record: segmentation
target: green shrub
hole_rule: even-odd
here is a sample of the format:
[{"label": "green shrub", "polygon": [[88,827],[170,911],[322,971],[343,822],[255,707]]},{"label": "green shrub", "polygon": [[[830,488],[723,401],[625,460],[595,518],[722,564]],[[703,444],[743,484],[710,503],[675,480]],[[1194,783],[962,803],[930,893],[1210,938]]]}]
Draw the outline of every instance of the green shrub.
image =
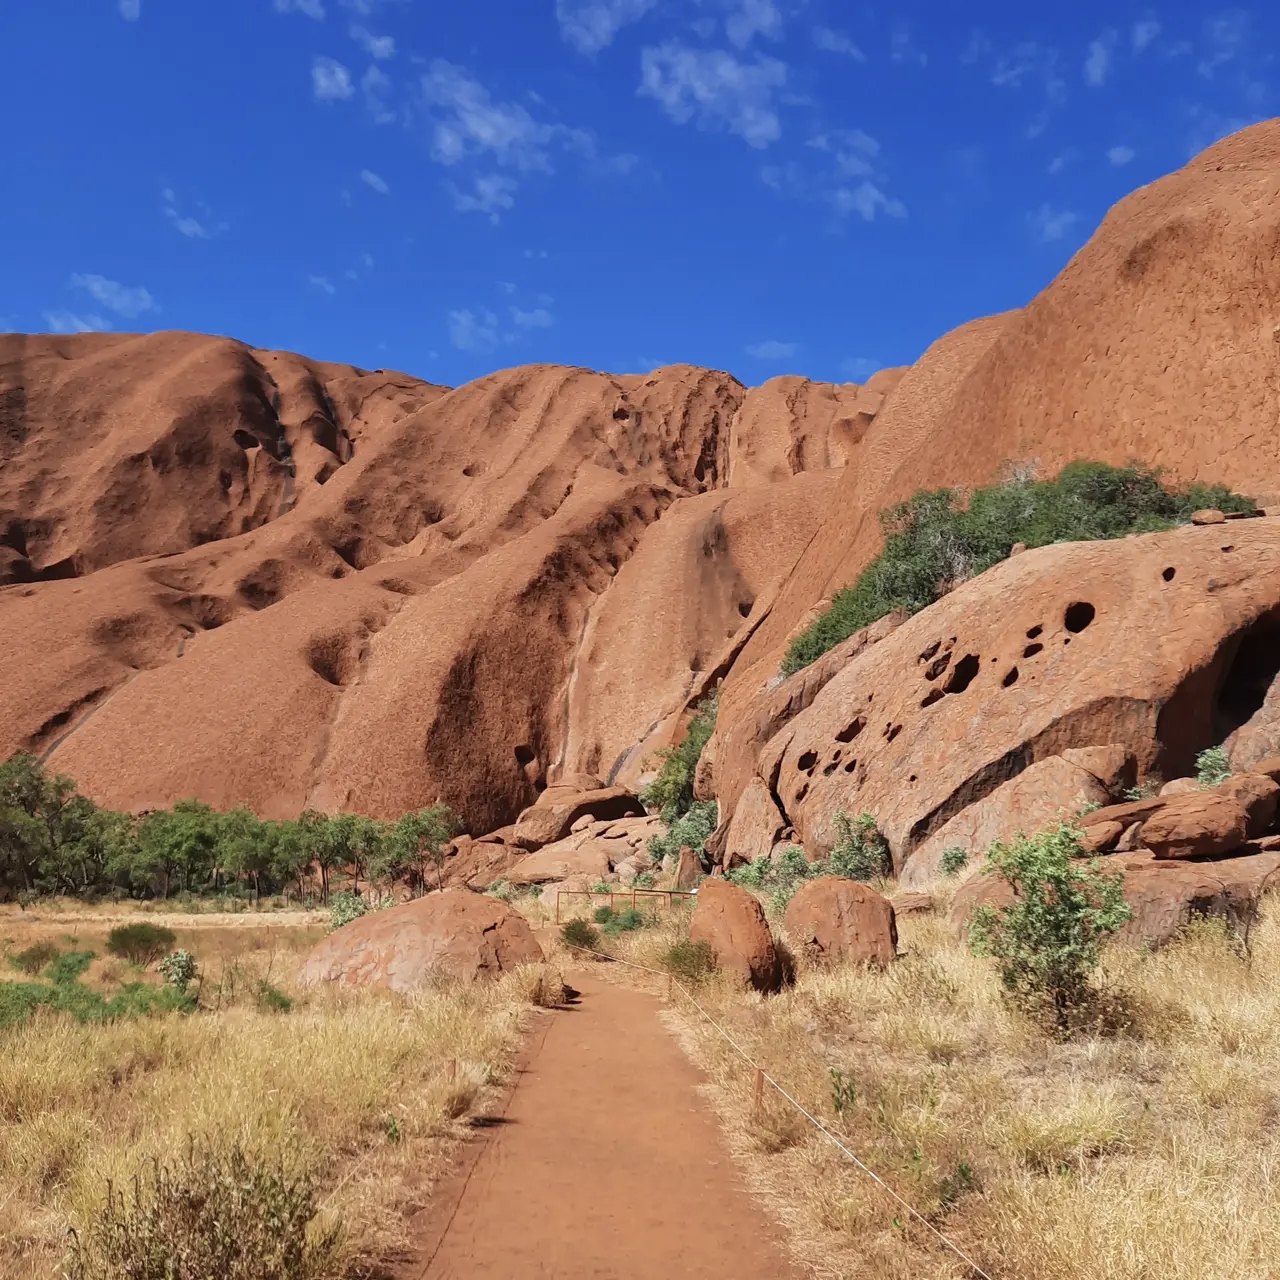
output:
[{"label": "green shrub", "polygon": [[666,952],[662,959],[663,966],[676,977],[695,983],[706,979],[717,968],[714,953],[708,942],[681,940],[673,944]]},{"label": "green shrub", "polygon": [[1207,505],[1226,511],[1253,510],[1253,502],[1220,486],[1195,486],[1182,492],[1165,487],[1155,471],[1135,465],[1120,468],[1082,460],[1068,465],[1053,482],[1016,477],[1002,483],[973,490],[966,503],[960,490],[920,491],[907,501],[881,513],[885,546],[852,584],[835,594],[830,610],[793,641],[781,665],[783,675],[792,675],[857,631],[898,608],[915,614],[960,583],[1005,559],[1016,542],[1032,548],[1065,541],[1102,540],[1167,529],[1188,521],[1192,512]]},{"label": "green shrub", "polygon": [[597,923],[601,925],[604,933],[611,936],[615,936],[620,933],[633,931],[643,927],[648,921],[644,914],[636,908],[629,907],[619,912],[615,912],[606,908],[609,913],[605,919],[601,920],[599,910],[596,914]]},{"label": "green shrub", "polygon": [[185,991],[187,987],[196,976],[197,968],[194,956],[186,949],[179,949],[162,960],[158,966],[158,971],[169,984],[181,991]]},{"label": "green shrub", "polygon": [[950,877],[958,874],[968,862],[969,854],[964,848],[957,846],[951,846],[944,850],[940,860],[940,869],[943,874]]},{"label": "green shrub", "polygon": [[596,951],[600,945],[600,936],[596,929],[589,923],[579,918],[575,918],[567,922],[561,929],[561,936],[563,941],[567,946]]},{"label": "green shrub", "polygon": [[[190,1013],[196,1005],[188,994],[171,987],[158,987],[139,982],[124,985],[110,998],[73,978],[59,982],[39,983],[17,982],[0,982],[0,1028],[22,1024],[37,1009],[43,1007],[69,1016],[82,1023],[101,1022],[171,1012]],[[80,957],[88,953],[69,953]]]},{"label": "green shrub", "polygon": [[745,888],[770,891],[769,907],[773,914],[781,914],[804,881],[826,873],[826,865],[820,862],[810,863],[798,846],[787,846],[776,857],[765,855],[744,866],[736,868],[727,874],[727,879]]},{"label": "green shrub", "polygon": [[264,979],[258,981],[256,993],[259,1007],[270,1012],[286,1013],[292,1009],[293,1001],[277,988]]},{"label": "green shrub", "polygon": [[238,1145],[225,1154],[191,1147],[185,1159],[172,1166],[157,1162],[146,1179],[135,1179],[129,1195],[108,1184],[106,1200],[80,1232],[73,1233],[65,1268],[68,1280],[285,1280],[318,1280],[334,1273],[340,1239],[338,1226],[307,1232],[317,1213],[314,1181],[253,1160]]},{"label": "green shrub", "polygon": [[1015,901],[1006,907],[981,906],[969,922],[970,945],[976,953],[993,957],[998,963],[1004,987],[1022,1008],[1039,1015],[1047,1015],[1058,1033],[1068,1034],[1072,1014],[1090,1000],[1090,976],[1098,966],[1102,941],[1132,917],[1122,894],[1123,875],[1100,873],[1096,860],[1086,866],[1077,860],[1083,855],[1082,832],[1066,824],[1032,837],[1020,836],[1008,844],[998,842],[989,849],[987,874],[1001,875],[1014,888]]},{"label": "green shrub", "polygon": [[833,820],[838,836],[827,863],[830,874],[866,881],[892,875],[892,863],[887,842],[878,830],[874,815],[864,811],[851,820],[844,811],[836,811]]},{"label": "green shrub", "polygon": [[594,922],[599,925],[604,925],[613,919],[614,914],[612,906],[608,905],[603,905],[596,908],[593,914]]},{"label": "green shrub", "polygon": [[172,948],[176,938],[175,932],[167,927],[144,922],[137,922],[115,927],[108,936],[107,949],[111,954],[144,967],[153,962]]},{"label": "green shrub", "polygon": [[683,814],[670,820],[667,832],[663,835],[651,837],[647,846],[650,856],[660,863],[664,857],[678,857],[681,847],[688,847],[701,856],[707,839],[714,831],[718,821],[718,805],[716,801],[694,801]]},{"label": "green shrub", "polygon": [[368,913],[370,909],[369,903],[362,895],[348,891],[344,891],[334,895],[331,900],[329,910],[331,932]]},{"label": "green shrub", "polygon": [[89,950],[67,952],[57,956],[45,969],[44,973],[56,986],[76,982],[93,961],[95,953]]},{"label": "green shrub", "polygon": [[1200,752],[1195,759],[1197,783],[1204,789],[1214,788],[1231,777],[1232,770],[1226,750],[1220,746],[1214,746]]},{"label": "green shrub", "polygon": [[685,736],[677,746],[660,750],[656,754],[662,763],[657,776],[641,793],[641,800],[651,812],[658,812],[669,825],[689,811],[694,804],[693,787],[697,763],[704,747],[714,731],[718,707],[718,695],[711,695],[699,704],[687,727]]},{"label": "green shrub", "polygon": [[45,941],[36,943],[22,951],[12,954],[9,958],[12,966],[29,975],[35,976],[60,955],[59,948],[53,943]]}]

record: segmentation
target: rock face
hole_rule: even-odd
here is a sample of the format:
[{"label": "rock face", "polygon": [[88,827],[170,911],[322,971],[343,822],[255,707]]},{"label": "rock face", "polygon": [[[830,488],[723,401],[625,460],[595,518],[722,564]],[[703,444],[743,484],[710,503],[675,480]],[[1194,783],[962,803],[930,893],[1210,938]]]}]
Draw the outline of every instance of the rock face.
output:
[{"label": "rock face", "polygon": [[540,962],[544,957],[526,920],[502,900],[450,888],[383,911],[369,913],[340,928],[315,946],[304,963],[298,980],[306,987],[330,982],[341,986],[386,988],[400,993],[415,990],[439,974],[467,981],[495,977],[521,964]]},{"label": "rock face", "polygon": [[763,781],[754,777],[738,803],[729,827],[723,857],[723,864],[727,869],[769,856],[784,827],[784,821]]},{"label": "rock face", "polygon": [[1187,858],[1225,854],[1241,847],[1248,837],[1248,813],[1244,803],[1212,791],[1173,796],[1166,805],[1142,824],[1140,835],[1142,842],[1159,859]]},{"label": "rock face", "polygon": [[695,908],[690,921],[689,941],[709,943],[720,968],[735,974],[758,991],[775,992],[781,988],[783,973],[780,958],[759,901],[743,888],[721,879],[707,879],[699,886]]},{"label": "rock face", "polygon": [[784,924],[790,938],[816,963],[852,962],[887,965],[897,958],[897,935],[894,907],[866,884],[836,876],[823,876],[805,883],[791,899],[784,916]]},{"label": "rock face", "polygon": [[529,850],[535,850],[564,839],[584,819],[597,822],[644,816],[644,809],[637,797],[623,788],[605,788],[576,793],[562,794],[548,804],[537,803],[520,814],[514,826],[513,843]]}]

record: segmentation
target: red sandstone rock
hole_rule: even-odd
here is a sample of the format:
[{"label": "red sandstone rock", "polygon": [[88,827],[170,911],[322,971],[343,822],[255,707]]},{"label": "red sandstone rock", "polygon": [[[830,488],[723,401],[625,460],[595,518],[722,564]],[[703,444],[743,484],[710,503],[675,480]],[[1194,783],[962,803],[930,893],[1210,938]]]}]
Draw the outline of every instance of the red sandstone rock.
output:
[{"label": "red sandstone rock", "polygon": [[1226,854],[1240,848],[1249,837],[1249,810],[1243,801],[1212,791],[1172,796],[1161,810],[1144,821],[1141,833],[1142,843],[1159,859],[1173,859]]},{"label": "red sandstone rock", "polygon": [[1136,778],[1136,761],[1131,751],[1120,745],[1105,745],[1083,748],[1069,748],[1061,753],[1064,760],[1085,770],[1093,775],[1112,797],[1135,784]]},{"label": "red sandstone rock", "polygon": [[[575,875],[585,875],[594,882],[606,879],[612,870],[610,855],[612,842],[602,840],[586,831],[552,843],[515,861],[507,874],[512,884],[527,885],[551,882]],[[622,859],[629,850],[624,848],[616,850],[617,858]]]},{"label": "red sandstone rock", "polygon": [[775,992],[781,987],[783,974],[780,959],[759,901],[743,888],[722,879],[709,878],[701,882],[690,924],[689,937],[692,942],[704,941],[709,944],[720,968],[736,974],[746,983],[763,992]]},{"label": "red sandstone rock", "polygon": [[675,876],[675,888],[681,890],[688,891],[696,888],[703,875],[700,859],[693,849],[683,845],[680,850]]},{"label": "red sandstone rock", "polygon": [[1266,774],[1252,773],[1241,773],[1228,778],[1214,789],[1216,794],[1237,800],[1244,805],[1247,813],[1247,836],[1252,839],[1265,835],[1272,827],[1276,816],[1277,804],[1280,799],[1280,786]]},{"label": "red sandstone rock", "polygon": [[723,862],[726,868],[754,861],[758,858],[769,856],[785,825],[784,821],[765,784],[758,778],[753,778],[738,804],[729,826]]},{"label": "red sandstone rock", "polygon": [[451,888],[384,911],[371,912],[341,927],[315,946],[303,964],[299,977],[300,985],[312,986],[327,982],[354,987],[381,987],[400,992],[412,991],[440,975],[469,981],[495,977],[521,964],[540,962],[544,957],[524,917],[502,900]]},{"label": "red sandstone rock", "polygon": [[897,936],[894,907],[867,884],[837,876],[823,876],[805,883],[792,898],[784,915],[784,925],[790,937],[815,963],[849,962],[887,965],[897,958]]},{"label": "red sandstone rock", "polygon": [[577,823],[584,817],[599,822],[611,821],[631,817],[644,817],[644,808],[636,796],[624,788],[614,787],[577,793],[567,793],[550,805],[537,804],[523,811],[515,823],[513,842],[526,849],[535,850],[566,838]]}]

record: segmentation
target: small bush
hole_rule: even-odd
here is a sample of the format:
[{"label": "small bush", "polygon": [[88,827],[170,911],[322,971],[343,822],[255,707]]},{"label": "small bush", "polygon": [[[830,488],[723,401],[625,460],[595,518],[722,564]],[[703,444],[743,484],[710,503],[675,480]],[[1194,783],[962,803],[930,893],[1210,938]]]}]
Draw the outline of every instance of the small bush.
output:
[{"label": "small bush", "polygon": [[595,909],[593,916],[594,922],[600,925],[604,925],[613,919],[613,908],[608,905],[603,905]]},{"label": "small bush", "polygon": [[1014,889],[1016,900],[1007,908],[980,907],[969,923],[970,945],[974,951],[997,960],[1003,985],[1018,1004],[1031,1013],[1048,1016],[1058,1034],[1069,1033],[1072,1014],[1089,1001],[1091,974],[1098,966],[1102,941],[1129,920],[1132,911],[1122,896],[1122,874],[1101,874],[1096,861],[1085,866],[1077,860],[1083,856],[1080,830],[1064,825],[1032,837],[1019,836],[1011,844],[995,843],[988,852],[987,874],[1001,874]]},{"label": "small bush", "polygon": [[115,927],[108,936],[107,950],[112,954],[144,968],[172,949],[176,938],[175,932],[167,927],[144,922],[138,922]]},{"label": "small bush", "polygon": [[1226,750],[1219,745],[1200,752],[1196,757],[1196,779],[1201,789],[1212,789],[1231,777],[1232,772],[1230,763]]},{"label": "small bush", "polygon": [[647,919],[639,909],[629,907],[619,912],[611,912],[608,918],[601,923],[604,932],[611,936],[640,929],[647,923]]},{"label": "small bush", "polygon": [[685,736],[677,746],[656,752],[661,764],[658,775],[641,794],[641,799],[648,810],[658,812],[669,825],[684,814],[694,805],[693,786],[697,764],[702,751],[714,731],[718,707],[718,695],[712,695],[699,704],[687,727]]},{"label": "small bush", "polygon": [[264,979],[258,981],[256,994],[259,1007],[267,1011],[285,1013],[291,1010],[293,1004],[292,1000],[277,988]]},{"label": "small bush", "polygon": [[718,803],[713,800],[693,802],[686,812],[668,821],[668,830],[664,835],[651,837],[647,847],[651,857],[659,863],[665,857],[678,857],[681,847],[689,847],[699,854],[703,851],[706,839],[714,832],[718,821]]},{"label": "small bush", "polygon": [[349,891],[345,891],[334,895],[331,900],[329,909],[330,919],[330,933],[368,913],[370,905],[363,896]]},{"label": "small bush", "polygon": [[39,974],[42,970],[59,956],[59,949],[55,944],[46,941],[36,943],[22,951],[12,954],[9,958],[12,965],[20,971],[32,976]]},{"label": "small bush", "polygon": [[168,983],[179,990],[184,991],[196,975],[197,967],[193,955],[185,949],[179,949],[162,960],[158,966],[158,971]]},{"label": "small bush", "polygon": [[575,918],[567,922],[561,929],[561,938],[567,946],[590,950],[598,950],[600,945],[600,936],[597,930],[588,922],[579,918]]},{"label": "small bush", "polygon": [[940,860],[940,869],[944,875],[951,877],[956,875],[968,864],[969,854],[964,848],[957,846],[951,846],[944,850]]},{"label": "small bush", "polygon": [[837,834],[837,840],[827,861],[831,874],[867,881],[892,874],[892,863],[887,842],[879,832],[874,814],[864,812],[851,819],[842,811],[837,811],[833,819]]},{"label": "small bush", "polygon": [[108,1184],[106,1200],[82,1231],[73,1234],[65,1269],[68,1280],[277,1280],[315,1280],[333,1273],[341,1235],[337,1226],[307,1232],[317,1212],[314,1182],[253,1161],[237,1146],[225,1154],[191,1148],[183,1161],[173,1166],[156,1163],[147,1179],[135,1179],[129,1195]]},{"label": "small bush", "polygon": [[45,975],[56,985],[63,985],[76,982],[83,973],[88,969],[94,958],[95,952],[88,950],[67,952],[57,956],[46,968]]},{"label": "small bush", "polygon": [[673,944],[662,958],[663,966],[676,977],[694,983],[702,981],[714,972],[717,967],[714,952],[708,942],[681,940]]}]

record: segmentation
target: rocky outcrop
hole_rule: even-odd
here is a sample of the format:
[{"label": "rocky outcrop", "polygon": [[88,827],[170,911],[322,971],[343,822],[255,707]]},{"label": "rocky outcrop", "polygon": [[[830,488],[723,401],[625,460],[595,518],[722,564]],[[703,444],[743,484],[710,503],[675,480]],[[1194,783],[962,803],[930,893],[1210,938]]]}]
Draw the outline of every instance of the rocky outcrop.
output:
[{"label": "rocky outcrop", "polygon": [[744,889],[724,879],[705,879],[698,889],[696,903],[690,922],[689,937],[691,942],[705,942],[710,946],[719,968],[737,975],[743,982],[762,992],[775,992],[781,988],[783,977],[782,964],[759,901]]},{"label": "rocky outcrop", "polygon": [[522,812],[514,825],[512,843],[532,851],[565,839],[583,819],[593,822],[610,822],[620,819],[644,817],[644,809],[638,798],[625,788],[613,787],[560,795],[547,804],[538,803]]},{"label": "rocky outcrop", "polygon": [[765,784],[758,778],[753,778],[738,804],[729,825],[722,860],[724,867],[729,869],[769,856],[784,828],[785,822]]},{"label": "rocky outcrop", "polygon": [[522,964],[541,962],[544,956],[525,918],[501,900],[452,888],[385,910],[368,913],[335,931],[311,949],[298,978],[303,987],[331,983],[339,986],[384,988],[399,992],[410,992],[441,976],[467,981],[496,977]]},{"label": "rocky outcrop", "polygon": [[897,958],[897,934],[894,907],[867,884],[837,876],[823,876],[807,882],[793,896],[784,913],[784,926],[790,939],[813,964],[858,963],[885,966]]}]

